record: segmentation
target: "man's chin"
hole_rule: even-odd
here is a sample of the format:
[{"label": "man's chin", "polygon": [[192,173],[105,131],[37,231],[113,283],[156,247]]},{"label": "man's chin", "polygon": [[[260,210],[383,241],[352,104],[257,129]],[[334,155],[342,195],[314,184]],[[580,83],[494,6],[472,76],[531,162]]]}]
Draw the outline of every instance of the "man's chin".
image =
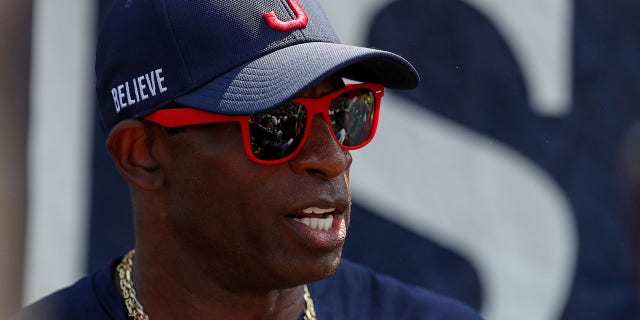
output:
[{"label": "man's chin", "polygon": [[332,255],[327,255],[314,262],[292,265],[288,273],[282,277],[283,282],[281,284],[282,288],[288,288],[322,280],[331,277],[338,269],[341,259],[341,254],[342,250],[341,249]]}]

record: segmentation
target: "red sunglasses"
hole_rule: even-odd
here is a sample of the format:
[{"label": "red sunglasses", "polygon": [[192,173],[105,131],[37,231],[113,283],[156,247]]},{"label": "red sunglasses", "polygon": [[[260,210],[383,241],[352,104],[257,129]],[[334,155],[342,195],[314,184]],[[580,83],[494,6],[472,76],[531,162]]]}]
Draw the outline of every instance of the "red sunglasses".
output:
[{"label": "red sunglasses", "polygon": [[307,139],[314,116],[320,114],[330,128],[335,141],[345,150],[352,150],[360,148],[370,142],[376,131],[379,114],[380,102],[385,90],[381,84],[364,83],[362,84],[348,84],[343,88],[320,98],[297,98],[267,111],[248,115],[222,115],[189,108],[160,109],[143,118],[165,127],[173,127],[220,122],[240,122],[246,152],[249,158],[261,164],[276,164],[285,162],[296,156]]}]

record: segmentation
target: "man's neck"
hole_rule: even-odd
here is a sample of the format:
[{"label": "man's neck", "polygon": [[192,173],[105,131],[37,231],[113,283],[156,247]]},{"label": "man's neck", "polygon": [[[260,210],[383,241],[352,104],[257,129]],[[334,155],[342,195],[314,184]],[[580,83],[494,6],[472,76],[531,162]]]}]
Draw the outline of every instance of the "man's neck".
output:
[{"label": "man's neck", "polygon": [[[177,259],[170,261],[162,259],[162,255],[149,254],[144,249],[137,251],[133,264],[133,282],[138,298],[150,320],[179,319],[269,319],[294,320],[299,318],[304,309],[303,286],[285,289],[263,290],[238,290],[224,287],[202,272],[203,268],[189,264],[190,259]],[[121,293],[117,271],[113,280]]]}]

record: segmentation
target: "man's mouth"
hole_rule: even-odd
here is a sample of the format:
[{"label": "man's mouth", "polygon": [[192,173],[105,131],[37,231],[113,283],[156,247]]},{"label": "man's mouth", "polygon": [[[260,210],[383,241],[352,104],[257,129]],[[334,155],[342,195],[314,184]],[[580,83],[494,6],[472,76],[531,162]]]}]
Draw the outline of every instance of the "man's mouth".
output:
[{"label": "man's mouth", "polygon": [[322,231],[326,232],[330,230],[333,224],[333,214],[336,209],[334,208],[328,208],[308,207],[310,208],[303,209],[298,217],[293,217],[293,219],[306,225],[313,230]]},{"label": "man's mouth", "polygon": [[348,207],[340,203],[327,203],[324,205],[318,204],[310,206],[304,209],[299,209],[286,216],[290,222],[291,229],[297,238],[306,246],[322,250],[329,251],[340,248],[344,242],[346,234],[346,224],[343,214]]}]

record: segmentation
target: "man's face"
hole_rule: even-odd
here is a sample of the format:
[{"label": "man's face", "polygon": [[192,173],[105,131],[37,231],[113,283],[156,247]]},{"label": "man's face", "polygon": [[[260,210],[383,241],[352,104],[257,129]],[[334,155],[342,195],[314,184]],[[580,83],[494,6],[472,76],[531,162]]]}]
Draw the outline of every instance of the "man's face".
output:
[{"label": "man's face", "polygon": [[[260,288],[288,287],[325,278],[334,272],[338,265],[350,216],[349,168],[352,160],[351,155],[335,142],[327,125],[320,116],[315,116],[307,141],[298,155],[286,163],[274,165],[259,164],[249,159],[244,151],[241,131],[237,122],[187,127],[183,132],[171,135],[155,127],[166,165],[164,198],[167,211],[166,222],[168,237],[195,259],[220,282],[231,287]],[[339,88],[341,83],[332,79],[324,82],[305,93],[306,97],[322,96]]]}]

